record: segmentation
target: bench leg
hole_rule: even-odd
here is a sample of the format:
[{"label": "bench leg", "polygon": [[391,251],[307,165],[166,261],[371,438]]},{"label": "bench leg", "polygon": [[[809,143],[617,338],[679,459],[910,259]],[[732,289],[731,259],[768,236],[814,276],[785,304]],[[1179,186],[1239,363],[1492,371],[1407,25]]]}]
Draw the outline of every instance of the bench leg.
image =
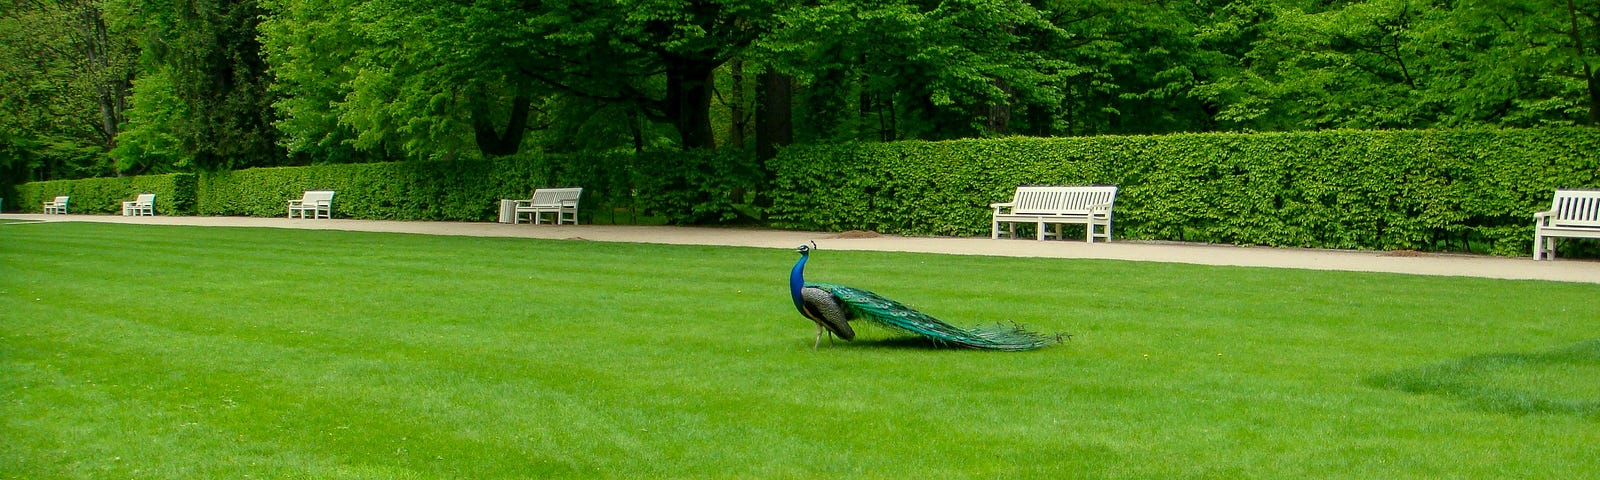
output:
[{"label": "bench leg", "polygon": [[1016,222],[1010,222],[992,221],[992,239],[999,239],[1003,223],[1005,230],[1003,231],[1008,238],[1015,239],[1016,237]]},{"label": "bench leg", "polygon": [[1553,260],[1555,257],[1555,238],[1547,236],[1536,234],[1534,245],[1534,260]]},{"label": "bench leg", "polygon": [[1036,235],[1036,239],[1040,241],[1045,240],[1047,227],[1046,223],[1041,221],[1037,223]]},{"label": "bench leg", "polygon": [[1102,225],[1103,231],[1097,234],[1094,228],[1096,224],[1092,222],[1086,225],[1089,239],[1089,243],[1094,243],[1094,237],[1101,237],[1106,242],[1111,242],[1111,226],[1108,222]]}]

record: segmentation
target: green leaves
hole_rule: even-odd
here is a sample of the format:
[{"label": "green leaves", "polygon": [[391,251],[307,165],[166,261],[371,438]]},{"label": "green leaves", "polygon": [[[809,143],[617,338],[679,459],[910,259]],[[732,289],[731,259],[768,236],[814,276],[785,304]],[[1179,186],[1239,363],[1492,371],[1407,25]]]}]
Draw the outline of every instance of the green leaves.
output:
[{"label": "green leaves", "polygon": [[1114,184],[1120,187],[1115,214],[1116,238],[1341,249],[1470,251],[1506,255],[1525,255],[1532,238],[1532,213],[1547,207],[1554,188],[1600,188],[1600,134],[1591,129],[1560,129],[1433,131],[1342,131],[1243,135],[1225,134],[937,142],[908,142],[791,147],[772,162],[777,176],[770,219],[777,227],[838,231],[856,229],[915,235],[981,235],[989,233],[989,203],[1009,200],[1015,186],[1029,184]]},{"label": "green leaves", "polygon": [[115,174],[115,167],[103,154],[111,147],[127,109],[126,98],[138,50],[129,37],[117,34],[101,0],[45,0],[24,2],[6,2],[0,9],[0,133],[0,171],[17,177],[4,179],[0,183],[18,182],[32,178],[70,178]]},{"label": "green leaves", "polygon": [[141,167],[133,172],[242,168],[285,164],[289,160],[277,144],[278,134],[273,125],[271,81],[257,39],[257,27],[263,15],[255,0],[211,0],[191,2],[152,0],[118,0],[124,32],[118,37],[138,40],[140,46],[139,87],[134,93],[134,108],[144,111],[129,113],[131,133],[119,140],[135,144],[112,152],[121,165]]},{"label": "green leaves", "polygon": [[122,202],[133,200],[138,194],[149,193],[156,194],[155,212],[159,215],[195,214],[196,175],[184,173],[173,174],[33,182],[17,186],[17,203],[7,200],[11,208],[27,212],[38,212],[43,201],[59,195],[70,196],[69,212],[76,214],[121,214]]},{"label": "green leaves", "polygon": [[[1555,0],[1476,0],[1444,4],[1410,0],[1370,0],[1326,6],[1300,6],[1270,2],[1237,2],[1251,7],[1227,11],[1238,19],[1219,23],[1208,38],[1248,40],[1235,70],[1225,72],[1195,89],[1196,94],[1219,107],[1217,118],[1225,126],[1266,130],[1342,128],[1409,128],[1483,126],[1527,127],[1553,125],[1596,124],[1600,78],[1595,76],[1595,59],[1600,56],[1600,12],[1594,6]],[[1258,38],[1232,37],[1250,31],[1242,26],[1254,23]]]}]

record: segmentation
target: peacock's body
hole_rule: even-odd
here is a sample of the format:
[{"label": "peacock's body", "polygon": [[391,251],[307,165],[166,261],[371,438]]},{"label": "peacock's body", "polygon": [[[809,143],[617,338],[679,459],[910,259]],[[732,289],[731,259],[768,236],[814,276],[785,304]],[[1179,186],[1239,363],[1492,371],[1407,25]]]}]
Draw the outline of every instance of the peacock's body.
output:
[{"label": "peacock's body", "polygon": [[804,268],[812,249],[811,245],[802,245],[797,249],[801,256],[791,271],[790,288],[794,303],[801,314],[819,325],[815,346],[819,345],[823,334],[828,333],[848,341],[856,337],[850,321],[864,319],[876,324],[927,338],[937,345],[954,345],[971,348],[1013,351],[1036,349],[1059,341],[1059,337],[1032,332],[1018,325],[997,325],[965,329],[954,326],[897,302],[865,290],[827,283],[804,281]]}]

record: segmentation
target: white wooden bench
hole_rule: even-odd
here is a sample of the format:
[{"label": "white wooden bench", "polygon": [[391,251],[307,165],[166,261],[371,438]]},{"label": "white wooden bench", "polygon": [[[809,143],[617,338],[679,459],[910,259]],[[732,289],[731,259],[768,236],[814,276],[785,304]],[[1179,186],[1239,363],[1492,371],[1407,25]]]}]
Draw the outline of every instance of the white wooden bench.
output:
[{"label": "white wooden bench", "polygon": [[154,216],[153,206],[155,194],[139,194],[134,201],[126,201],[122,202],[124,216],[142,216],[147,215]]},{"label": "white wooden bench", "polygon": [[43,213],[48,214],[68,214],[68,208],[69,196],[56,196],[53,201],[42,202]]},{"label": "white wooden bench", "polygon": [[300,218],[307,218],[305,214],[310,213],[312,219],[321,218],[331,218],[331,205],[335,192],[324,190],[304,191],[301,199],[288,200],[288,218],[294,218],[298,212]]},{"label": "white wooden bench", "polygon": [[520,223],[524,214],[528,215],[531,223],[540,224],[543,214],[552,212],[556,215],[555,224],[561,224],[569,221],[574,225],[578,224],[577,216],[582,188],[551,188],[549,189],[536,189],[531,199],[527,200],[515,200],[513,223]]},{"label": "white wooden bench", "polygon": [[[1011,202],[990,204],[993,209],[991,238],[999,238],[1002,223],[1006,224],[1006,234],[1015,238],[1015,223],[1031,223],[1037,225],[1037,240],[1043,240],[1047,237],[1047,224],[1056,224],[1054,235],[1061,239],[1061,224],[1084,224],[1086,228],[1086,240],[1092,244],[1097,237],[1111,242],[1112,210],[1117,190],[1117,186],[1022,186],[1017,189]],[[1097,225],[1102,232],[1096,232]]]},{"label": "white wooden bench", "polygon": [[1600,238],[1600,190],[1556,189],[1551,210],[1534,213],[1535,231],[1533,250],[1534,260],[1555,259],[1556,238]]}]

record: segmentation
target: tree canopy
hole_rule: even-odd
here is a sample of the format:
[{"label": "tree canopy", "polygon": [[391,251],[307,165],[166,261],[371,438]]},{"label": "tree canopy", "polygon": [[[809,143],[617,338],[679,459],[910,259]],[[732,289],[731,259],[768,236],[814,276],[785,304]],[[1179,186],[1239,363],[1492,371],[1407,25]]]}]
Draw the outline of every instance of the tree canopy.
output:
[{"label": "tree canopy", "polygon": [[1600,122],[1600,3],[1593,0],[1197,0],[1189,3],[1136,0],[560,0],[541,2],[483,0],[11,0],[0,6],[0,167],[9,181],[319,163],[494,157],[563,151],[750,148],[764,156],[782,143],[1187,132],[1589,125]]}]

